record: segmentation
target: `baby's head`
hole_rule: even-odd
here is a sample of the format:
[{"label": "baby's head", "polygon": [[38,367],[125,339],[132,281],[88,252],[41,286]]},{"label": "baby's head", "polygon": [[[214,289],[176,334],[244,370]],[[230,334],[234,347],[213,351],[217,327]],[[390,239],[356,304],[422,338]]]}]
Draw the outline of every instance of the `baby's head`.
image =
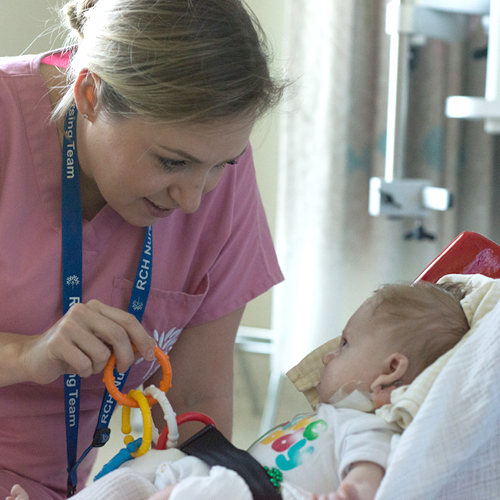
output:
[{"label": "baby's head", "polygon": [[465,296],[465,286],[459,283],[449,283],[438,285],[425,282],[418,282],[411,285],[383,285],[352,316],[343,331],[340,345],[336,350],[325,355],[323,359],[326,368],[317,387],[320,402],[331,402],[333,396],[342,388],[359,384],[372,393],[375,407],[379,407],[390,402],[390,392],[399,385],[409,384],[429,365],[459,342],[470,326],[459,302]]}]

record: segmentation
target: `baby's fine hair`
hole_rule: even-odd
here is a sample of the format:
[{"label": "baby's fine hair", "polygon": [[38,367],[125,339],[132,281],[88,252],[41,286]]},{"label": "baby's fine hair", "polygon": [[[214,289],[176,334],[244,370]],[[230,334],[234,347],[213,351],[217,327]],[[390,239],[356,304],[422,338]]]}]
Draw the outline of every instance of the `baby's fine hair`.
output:
[{"label": "baby's fine hair", "polygon": [[140,116],[163,122],[201,123],[215,121],[221,118],[258,117],[277,104],[283,93],[284,83],[270,76],[268,51],[264,34],[255,16],[242,0],[72,0],[63,8],[63,18],[78,40],[78,49],[70,61],[67,92],[54,112],[53,119],[57,120],[66,114],[73,101],[72,85],[80,69],[88,69],[99,78],[99,106],[112,117]]},{"label": "baby's fine hair", "polygon": [[391,337],[390,341],[394,346],[395,351],[402,353],[409,359],[409,371],[408,375],[412,380],[427,367],[442,355],[456,345],[468,331],[470,327],[460,302],[466,294],[466,286],[462,283],[449,283],[437,284],[422,281],[411,284],[390,284],[384,285],[374,292],[377,303],[374,315],[380,312],[388,322]]}]

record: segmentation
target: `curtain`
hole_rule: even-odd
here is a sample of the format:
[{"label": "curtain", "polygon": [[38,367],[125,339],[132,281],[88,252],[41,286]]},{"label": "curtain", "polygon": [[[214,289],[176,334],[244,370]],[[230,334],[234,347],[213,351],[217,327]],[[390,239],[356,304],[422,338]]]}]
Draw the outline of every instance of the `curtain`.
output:
[{"label": "curtain", "polygon": [[339,334],[352,313],[380,285],[387,282],[411,281],[462,231],[476,231],[500,243],[500,231],[497,216],[500,205],[500,169],[495,167],[500,145],[496,138],[483,132],[483,122],[451,120],[445,117],[445,100],[448,95],[484,95],[486,60],[472,58],[471,52],[488,44],[479,17],[470,16],[467,39],[452,44],[431,39],[415,51],[411,74],[405,177],[430,179],[434,186],[449,188],[454,195],[455,207],[444,213],[434,213],[424,221],[426,230],[436,236],[434,241],[405,240],[403,236],[413,228],[414,220],[395,221],[368,215],[369,178],[384,174],[389,47],[389,37],[385,32],[385,0],[287,0],[286,5],[286,49],[291,81],[282,118],[276,244],[286,280],[275,289],[273,316],[278,348],[272,366],[283,373],[314,348]]}]

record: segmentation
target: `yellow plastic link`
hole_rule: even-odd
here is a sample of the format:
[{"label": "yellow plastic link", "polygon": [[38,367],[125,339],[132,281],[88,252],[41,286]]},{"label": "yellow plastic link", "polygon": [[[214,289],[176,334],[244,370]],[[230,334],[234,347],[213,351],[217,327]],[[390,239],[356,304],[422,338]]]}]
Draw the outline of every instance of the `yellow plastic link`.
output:
[{"label": "yellow plastic link", "polygon": [[134,439],[131,435],[127,435],[126,437],[125,435],[124,441],[125,445],[129,445],[128,444],[133,442],[134,440]]},{"label": "yellow plastic link", "polygon": [[130,423],[130,421],[131,407],[125,406],[123,406],[122,411],[122,425],[121,429],[124,434],[130,434],[132,430]]},{"label": "yellow plastic link", "polygon": [[[143,420],[143,434],[142,443],[138,450],[130,454],[135,458],[144,455],[149,450],[152,440],[152,427],[153,427],[150,407],[146,398],[139,390],[131,390],[128,394],[128,396],[134,399],[140,407]],[[122,432],[128,434],[132,431],[130,424],[130,414],[131,408],[127,406],[123,406],[122,411]],[[128,435],[124,439],[125,445],[133,441],[132,436]]]}]

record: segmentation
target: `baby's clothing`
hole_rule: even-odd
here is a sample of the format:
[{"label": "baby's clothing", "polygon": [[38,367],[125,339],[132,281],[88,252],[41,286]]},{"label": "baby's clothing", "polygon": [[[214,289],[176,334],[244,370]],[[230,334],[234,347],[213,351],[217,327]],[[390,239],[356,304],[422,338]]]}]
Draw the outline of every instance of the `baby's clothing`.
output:
[{"label": "baby's clothing", "polygon": [[350,465],[358,461],[371,461],[386,469],[391,447],[391,439],[394,434],[402,432],[398,426],[386,422],[376,415],[348,408],[337,408],[328,404],[320,404],[316,413],[297,416],[289,422],[274,429],[261,438],[248,449],[249,453],[264,466],[281,469],[284,480],[295,486],[314,493],[322,493],[335,491],[349,470]]},{"label": "baby's clothing", "polygon": [[[264,466],[280,469],[283,475],[281,494],[284,500],[306,500],[311,493],[323,493],[335,491],[353,463],[359,461],[371,461],[386,469],[391,447],[391,438],[402,431],[399,427],[384,421],[376,415],[346,408],[338,409],[326,404],[320,404],[317,413],[299,416],[267,433],[249,448],[249,453]],[[210,467],[198,458],[187,456],[181,459],[182,454],[177,450],[152,450],[142,457],[126,463],[123,468],[110,473],[76,496],[74,500],[138,500],[126,494],[126,481],[134,481],[137,475],[155,485],[156,489],[162,489],[169,485],[179,483],[172,491],[171,500],[195,499],[202,500],[253,500],[246,482],[234,472],[220,466]],[[114,483],[121,496],[103,496],[99,493],[104,486],[108,492],[110,483]],[[123,475],[123,469],[129,470],[129,475]]]},{"label": "baby's clothing", "polygon": [[[56,127],[50,120],[51,106],[46,87],[40,73],[40,62],[46,55],[0,58],[0,304],[0,331],[26,335],[42,334],[62,317],[61,219],[61,149]],[[191,215],[178,210],[153,226],[153,244],[152,285],[142,324],[164,352],[170,351],[184,328],[201,325],[229,314],[282,280],[257,186],[251,151],[250,146],[235,165],[228,165],[217,187],[202,197],[200,208]],[[63,377],[48,385],[26,383],[0,388],[0,499],[6,496],[13,483],[4,477],[14,472],[21,481],[27,478],[44,485],[46,496],[38,492],[34,500],[52,499],[65,496],[67,475],[63,381]],[[127,309],[145,235],[145,228],[131,226],[107,204],[91,221],[83,220],[83,302],[95,299],[123,310]],[[82,380],[78,456],[91,443],[104,390],[101,373]],[[140,359],[132,368],[123,393],[138,386],[158,369],[158,364]],[[79,485],[84,485],[95,456],[93,451],[79,467]]]}]

